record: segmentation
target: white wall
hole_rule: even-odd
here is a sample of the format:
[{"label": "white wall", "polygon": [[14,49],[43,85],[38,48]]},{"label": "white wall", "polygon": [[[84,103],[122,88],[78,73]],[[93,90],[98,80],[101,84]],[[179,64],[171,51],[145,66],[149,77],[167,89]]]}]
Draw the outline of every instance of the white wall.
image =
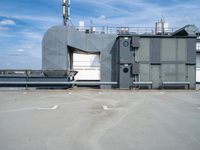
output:
[{"label": "white wall", "polygon": [[196,66],[197,66],[196,73],[196,81],[199,82],[200,82],[200,53],[197,53]]},{"label": "white wall", "polygon": [[197,42],[196,45],[196,50],[199,51],[200,51],[200,42]]},{"label": "white wall", "polygon": [[200,82],[200,68],[197,68],[196,73],[196,81],[199,82]]},{"label": "white wall", "polygon": [[80,54],[74,53],[73,56],[73,70],[79,71],[77,72],[79,73],[75,76],[75,80],[100,80],[100,55],[90,54]]}]

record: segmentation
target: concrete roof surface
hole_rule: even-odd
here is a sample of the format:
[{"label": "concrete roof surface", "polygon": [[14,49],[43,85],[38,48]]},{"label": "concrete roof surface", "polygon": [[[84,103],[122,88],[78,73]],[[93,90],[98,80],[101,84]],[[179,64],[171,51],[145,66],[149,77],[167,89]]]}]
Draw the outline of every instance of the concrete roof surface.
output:
[{"label": "concrete roof surface", "polygon": [[74,89],[72,90],[11,90],[0,90],[0,149],[3,150],[200,150],[200,91],[175,90],[151,90],[139,90],[141,91],[133,90],[129,91],[107,90]]}]

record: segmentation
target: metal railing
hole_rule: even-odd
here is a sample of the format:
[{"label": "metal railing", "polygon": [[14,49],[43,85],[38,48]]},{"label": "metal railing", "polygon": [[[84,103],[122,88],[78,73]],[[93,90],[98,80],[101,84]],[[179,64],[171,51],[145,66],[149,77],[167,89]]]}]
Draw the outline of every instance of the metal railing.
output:
[{"label": "metal railing", "polygon": [[[127,34],[125,33],[134,34],[148,34],[152,35],[156,34],[156,32],[155,27],[119,27],[97,26],[90,27],[88,26],[80,27],[82,26],[73,26],[70,28],[74,28],[82,32],[98,34]],[[179,28],[175,27],[177,28],[169,28],[165,29],[165,34],[169,34],[174,32],[175,31],[179,29]]]},{"label": "metal railing", "polygon": [[52,70],[0,70],[0,87],[26,87],[26,88],[30,87],[49,88],[69,88],[73,86],[74,85],[85,85],[89,86],[93,85],[97,86],[104,85],[116,85],[119,83],[115,82],[106,82],[96,81],[98,82],[90,81],[74,81],[74,77],[77,73],[77,71],[57,70],[58,71],[64,71],[68,72],[66,76],[65,75],[57,76],[46,76],[45,73],[47,71],[54,71]]},{"label": "metal railing", "polygon": [[66,75],[62,75],[64,76],[73,76],[73,74],[76,75],[77,73],[76,71],[60,70],[33,70],[29,69],[25,70],[9,69],[3,70],[4,69],[0,70],[0,77],[3,76],[38,76],[42,77],[44,76],[48,76],[47,73],[48,72],[54,72],[55,74],[59,74],[59,72]]}]

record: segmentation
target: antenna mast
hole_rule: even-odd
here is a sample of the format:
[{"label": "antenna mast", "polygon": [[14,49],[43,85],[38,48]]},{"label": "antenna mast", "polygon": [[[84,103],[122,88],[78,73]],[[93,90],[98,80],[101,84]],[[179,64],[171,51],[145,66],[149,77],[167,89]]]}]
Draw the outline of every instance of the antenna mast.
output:
[{"label": "antenna mast", "polygon": [[70,21],[70,0],[62,0],[62,4],[63,16],[63,22],[64,26],[67,26],[68,24],[69,19]]}]

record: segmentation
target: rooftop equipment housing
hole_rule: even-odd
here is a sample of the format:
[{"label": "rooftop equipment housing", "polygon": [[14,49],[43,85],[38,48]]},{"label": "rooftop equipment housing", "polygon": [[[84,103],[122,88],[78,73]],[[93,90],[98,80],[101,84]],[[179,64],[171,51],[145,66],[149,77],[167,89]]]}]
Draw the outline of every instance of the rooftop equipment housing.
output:
[{"label": "rooftop equipment housing", "polygon": [[[163,20],[157,23],[156,26],[155,32],[151,29],[144,30],[142,34],[138,27],[137,32],[132,32],[132,30],[136,28],[124,27],[120,27],[116,28],[114,33],[108,34],[109,28],[107,28],[107,32],[105,32],[105,27],[101,33],[92,24],[90,28],[83,32],[84,28],[83,22],[81,28],[77,28],[69,26],[68,22],[70,18],[70,1],[63,0],[63,10],[64,26],[55,26],[49,29],[44,35],[42,43],[42,70],[38,71],[28,70],[17,70],[13,71],[5,70],[0,70],[0,87],[10,86],[35,87],[57,87],[66,88],[73,87],[75,85],[99,86],[101,88],[117,88],[121,89],[140,88],[151,88],[155,89],[162,88],[174,88],[182,87],[190,89],[195,89],[196,85],[196,44],[197,34],[196,36],[197,28],[193,25],[187,25],[174,32],[169,32],[166,27],[168,27]],[[80,71],[85,63],[84,69],[87,67],[92,70],[96,69],[97,78],[90,77],[88,76],[87,80],[94,79],[99,81],[74,81],[76,78],[76,74],[80,72]],[[85,61],[80,65],[80,59],[74,58],[75,54],[86,54],[92,57],[90,61],[81,58]],[[79,74],[79,79],[83,79],[81,74]]]},{"label": "rooftop equipment housing", "polygon": [[162,35],[170,33],[169,32],[169,24],[166,22],[165,22],[163,18],[159,21],[157,23],[156,21],[155,28],[155,33],[158,35]]},{"label": "rooftop equipment housing", "polygon": [[82,32],[70,27],[60,26],[56,26],[49,29],[44,36],[42,46],[43,46],[42,55],[42,65],[44,70],[72,70],[72,61],[71,56],[74,50],[78,50],[87,53],[100,53],[100,82],[117,82],[117,85],[102,85],[101,88],[113,88],[128,89],[132,87],[151,87],[155,89],[165,87],[187,87],[191,89],[195,89],[196,77],[196,34],[192,32],[194,26],[189,25],[168,35],[157,35],[122,33],[124,34],[99,34]]},{"label": "rooftop equipment housing", "polygon": [[[170,32],[168,25],[163,19],[156,23],[155,32],[147,33],[147,29],[142,35],[138,32],[131,32],[131,28],[127,27],[122,27],[116,28],[116,32],[110,34],[106,34],[105,29],[101,32],[93,32],[93,25],[88,29],[85,28],[82,22],[80,27],[77,29],[73,27],[66,26],[68,21],[70,18],[70,1],[63,0],[63,10],[64,26],[55,26],[49,29],[44,35],[42,45],[42,66],[44,70],[64,70],[73,71],[73,53],[81,52],[93,54],[99,53],[100,59],[100,78],[99,82],[104,83],[116,83],[118,84],[106,85],[101,85],[100,88],[113,88],[128,89],[132,87],[145,87],[152,88],[175,87],[187,87],[190,89],[195,89],[196,81],[196,32],[195,34],[196,29],[194,25],[188,25],[174,32]],[[84,28],[85,32],[81,32]],[[59,76],[63,76],[62,72]],[[108,27],[106,31],[109,31]]]}]

